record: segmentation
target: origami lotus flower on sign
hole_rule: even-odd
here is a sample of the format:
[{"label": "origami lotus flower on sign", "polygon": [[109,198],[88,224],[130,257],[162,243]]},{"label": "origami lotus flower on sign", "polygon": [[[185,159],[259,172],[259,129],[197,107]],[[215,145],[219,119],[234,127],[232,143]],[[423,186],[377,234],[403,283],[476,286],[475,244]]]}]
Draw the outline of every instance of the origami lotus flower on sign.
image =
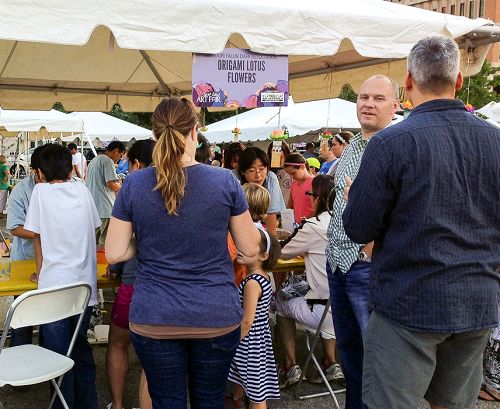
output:
[{"label": "origami lotus flower on sign", "polygon": [[288,131],[285,126],[284,129],[277,129],[272,132],[269,139],[278,141],[280,140],[284,140],[288,139],[289,135]]},{"label": "origami lotus flower on sign", "polygon": [[325,132],[320,132],[319,136],[320,136],[321,139],[331,139],[333,136],[331,132],[329,131],[323,131]]},{"label": "origami lotus flower on sign", "polygon": [[232,131],[232,133],[236,136],[240,134],[241,134],[241,130],[239,128],[235,127]]}]

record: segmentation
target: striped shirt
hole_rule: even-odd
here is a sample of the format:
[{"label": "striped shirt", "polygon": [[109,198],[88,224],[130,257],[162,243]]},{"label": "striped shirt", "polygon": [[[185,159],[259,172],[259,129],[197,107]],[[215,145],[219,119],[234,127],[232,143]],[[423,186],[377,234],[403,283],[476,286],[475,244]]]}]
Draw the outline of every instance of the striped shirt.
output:
[{"label": "striped shirt", "polygon": [[345,274],[357,259],[360,249],[365,245],[355,243],[346,235],[343,224],[342,215],[346,205],[343,195],[343,190],[345,186],[345,176],[349,176],[353,181],[357,175],[362,156],[369,140],[363,140],[360,132],[351,141],[336,164],[336,168],[334,177],[336,194],[333,206],[333,216],[330,222],[327,233],[328,243],[326,250],[327,260],[333,272],[338,268]]}]

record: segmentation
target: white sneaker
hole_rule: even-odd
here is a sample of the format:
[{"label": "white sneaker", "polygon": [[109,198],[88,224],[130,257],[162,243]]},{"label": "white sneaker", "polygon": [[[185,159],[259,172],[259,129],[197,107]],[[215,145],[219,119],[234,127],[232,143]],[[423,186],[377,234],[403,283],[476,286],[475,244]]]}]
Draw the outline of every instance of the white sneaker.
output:
[{"label": "white sneaker", "polygon": [[298,365],[294,365],[288,372],[283,371],[280,371],[279,382],[279,389],[283,389],[295,384],[299,381],[302,371]]},{"label": "white sneaker", "polygon": [[[343,373],[339,364],[335,363],[325,370],[324,369],[324,373],[328,381],[338,380],[342,380],[345,378],[344,377]],[[323,383],[323,380],[319,373],[317,372],[315,377],[309,380],[310,383],[319,384]]]}]

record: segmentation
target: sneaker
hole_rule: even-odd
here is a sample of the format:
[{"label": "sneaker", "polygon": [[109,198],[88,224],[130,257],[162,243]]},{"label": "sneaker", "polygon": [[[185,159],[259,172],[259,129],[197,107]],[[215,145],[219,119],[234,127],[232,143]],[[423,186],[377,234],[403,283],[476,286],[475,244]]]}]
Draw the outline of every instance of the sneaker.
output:
[{"label": "sneaker", "polygon": [[[344,380],[344,376],[341,368],[339,364],[335,363],[325,370],[324,369],[324,373],[328,381],[340,380]],[[319,384],[323,383],[323,380],[319,373],[317,372],[315,377],[309,380],[310,383]]]},{"label": "sneaker", "polygon": [[294,365],[288,372],[283,371],[285,370],[280,370],[279,383],[279,389],[283,389],[295,384],[299,381],[302,371],[298,365]]}]

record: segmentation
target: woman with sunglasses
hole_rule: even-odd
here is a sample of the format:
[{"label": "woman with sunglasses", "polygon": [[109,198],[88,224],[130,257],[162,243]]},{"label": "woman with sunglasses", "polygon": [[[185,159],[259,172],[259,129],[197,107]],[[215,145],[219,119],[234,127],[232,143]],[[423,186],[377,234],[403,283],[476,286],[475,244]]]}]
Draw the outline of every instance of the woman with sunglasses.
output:
[{"label": "woman with sunglasses", "polygon": [[[329,295],[328,279],[326,273],[326,263],[325,248],[327,244],[327,230],[331,217],[328,211],[332,206],[335,197],[334,180],[328,175],[317,175],[312,181],[311,191],[306,191],[306,196],[311,203],[313,210],[313,215],[297,228],[292,236],[282,243],[281,259],[291,259],[297,256],[303,256],[304,260],[307,280],[310,288],[306,295],[287,299],[279,292],[276,301],[278,318],[277,323],[280,343],[284,351],[285,359],[280,372],[280,386],[284,388],[298,382],[302,369],[296,364],[295,343],[295,321],[312,330],[317,329],[324,311]],[[327,379],[331,380],[344,378],[335,356],[335,334],[330,311],[323,324],[322,340],[325,352],[323,366]],[[322,383],[321,378],[317,376],[309,380],[314,383]]]},{"label": "woman with sunglasses", "polygon": [[256,183],[266,188],[270,195],[270,204],[267,215],[263,218],[267,230],[270,234],[275,235],[278,222],[277,216],[281,211],[285,209],[285,203],[281,191],[277,177],[274,173],[269,172],[270,164],[268,155],[261,149],[254,147],[247,147],[240,155],[238,165],[238,170],[233,172],[238,179],[242,184],[249,183]]}]

